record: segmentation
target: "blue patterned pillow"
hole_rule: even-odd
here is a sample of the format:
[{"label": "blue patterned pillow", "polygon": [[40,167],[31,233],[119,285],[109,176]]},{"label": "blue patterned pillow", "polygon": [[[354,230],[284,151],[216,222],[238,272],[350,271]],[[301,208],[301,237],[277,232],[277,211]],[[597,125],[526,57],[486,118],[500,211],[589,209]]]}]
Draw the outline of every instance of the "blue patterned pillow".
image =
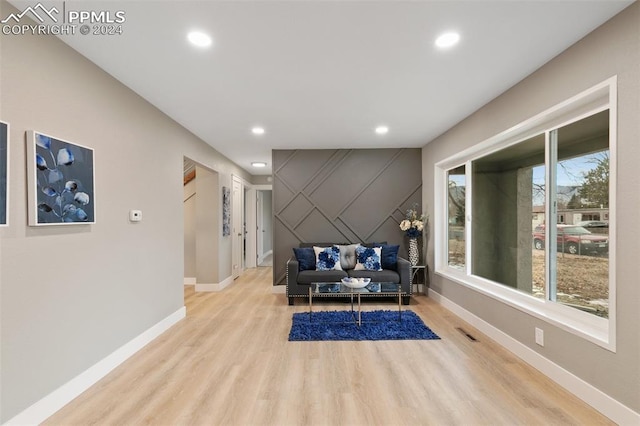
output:
[{"label": "blue patterned pillow", "polygon": [[310,270],[316,270],[315,255],[314,251],[312,247],[304,247],[302,248],[293,248],[294,254],[296,258],[299,263],[299,271]]},{"label": "blue patterned pillow", "polygon": [[316,271],[338,270],[342,270],[340,262],[340,252],[338,246],[328,247],[318,247],[314,246],[313,248],[315,253],[316,267]]},{"label": "blue patterned pillow", "polygon": [[382,270],[381,263],[381,247],[368,247],[360,246],[356,248],[356,256],[357,262],[355,266],[354,270],[361,270],[378,271]]}]

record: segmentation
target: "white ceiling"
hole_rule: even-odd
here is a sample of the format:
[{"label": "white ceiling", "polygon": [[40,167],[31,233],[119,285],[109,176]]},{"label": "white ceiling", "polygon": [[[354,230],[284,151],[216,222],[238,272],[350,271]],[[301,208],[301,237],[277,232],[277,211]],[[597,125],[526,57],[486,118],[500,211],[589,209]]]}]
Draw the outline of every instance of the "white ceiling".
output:
[{"label": "white ceiling", "polygon": [[[253,175],[271,174],[271,149],[406,147],[420,147],[484,105],[629,5],[632,1],[376,1],[135,1],[84,2],[84,9],[127,12],[121,36],[64,36],[64,41]],[[433,45],[437,34],[454,29],[462,35],[457,47],[442,52]],[[209,33],[215,42],[206,50],[188,44],[186,33],[194,28]],[[391,131],[382,137],[372,131],[379,124],[387,124]],[[267,133],[257,138],[250,130],[253,125],[263,125]],[[267,161],[266,169],[255,169],[249,164],[253,161]]]}]

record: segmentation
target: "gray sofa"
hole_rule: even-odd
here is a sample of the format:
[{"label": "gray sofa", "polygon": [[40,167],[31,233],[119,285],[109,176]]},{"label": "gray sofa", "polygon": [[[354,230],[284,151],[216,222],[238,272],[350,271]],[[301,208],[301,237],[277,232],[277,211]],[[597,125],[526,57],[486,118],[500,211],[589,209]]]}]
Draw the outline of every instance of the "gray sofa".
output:
[{"label": "gray sofa", "polygon": [[[345,277],[368,277],[374,282],[387,282],[400,283],[402,289],[406,295],[402,299],[403,305],[408,305],[412,294],[411,275],[411,267],[409,261],[399,256],[395,265],[383,264],[383,267],[387,266],[387,268],[380,271],[345,269],[347,270],[328,270],[321,271],[309,269],[305,270],[300,270],[300,263],[293,255],[287,262],[286,293],[289,305],[293,305],[296,297],[308,297],[309,293],[309,285],[314,282],[338,282]],[[317,246],[322,247],[330,247],[336,245],[349,245],[349,243],[300,243],[300,248]],[[375,244],[362,244],[371,247]],[[375,245],[386,245],[386,243],[380,243]]]}]

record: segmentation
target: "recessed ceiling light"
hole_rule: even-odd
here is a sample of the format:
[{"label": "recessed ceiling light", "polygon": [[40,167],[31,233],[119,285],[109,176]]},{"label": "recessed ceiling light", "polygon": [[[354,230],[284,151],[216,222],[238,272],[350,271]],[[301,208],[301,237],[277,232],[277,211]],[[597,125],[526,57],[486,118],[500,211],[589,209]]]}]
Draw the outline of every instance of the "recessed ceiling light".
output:
[{"label": "recessed ceiling light", "polygon": [[262,127],[256,126],[251,129],[251,132],[255,135],[262,135],[265,133],[265,129]]},{"label": "recessed ceiling light", "polygon": [[253,162],[250,164],[254,167],[258,168],[262,168],[266,167],[267,163],[263,162]]},{"label": "recessed ceiling light", "polygon": [[386,134],[389,132],[389,128],[386,126],[385,126],[382,125],[375,128],[375,133],[381,135]]},{"label": "recessed ceiling light", "polygon": [[460,39],[460,35],[455,32],[448,32],[439,36],[435,41],[435,45],[440,48],[448,48],[453,46],[458,43]]},{"label": "recessed ceiling light", "polygon": [[207,47],[212,44],[212,40],[210,36],[202,32],[197,31],[193,31],[189,33],[187,37],[190,42],[195,45],[199,47]]}]

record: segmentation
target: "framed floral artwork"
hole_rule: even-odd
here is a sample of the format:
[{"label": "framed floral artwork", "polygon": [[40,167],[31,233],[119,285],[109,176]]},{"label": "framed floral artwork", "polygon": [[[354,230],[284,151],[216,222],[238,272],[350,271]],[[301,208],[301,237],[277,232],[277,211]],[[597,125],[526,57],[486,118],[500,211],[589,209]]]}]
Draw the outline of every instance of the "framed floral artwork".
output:
[{"label": "framed floral artwork", "polygon": [[30,131],[27,135],[27,158],[29,221],[29,226],[84,224],[95,224],[94,153],[93,149],[82,146],[35,131]]},{"label": "framed floral artwork", "polygon": [[231,219],[230,196],[230,188],[223,185],[222,190],[222,194],[223,198],[222,202],[223,208],[222,213],[223,211],[223,236],[229,236],[231,233],[231,229],[230,225]]},{"label": "framed floral artwork", "polygon": [[4,122],[0,122],[0,226],[8,226],[8,209],[9,205],[8,190],[9,168],[9,124]]}]

